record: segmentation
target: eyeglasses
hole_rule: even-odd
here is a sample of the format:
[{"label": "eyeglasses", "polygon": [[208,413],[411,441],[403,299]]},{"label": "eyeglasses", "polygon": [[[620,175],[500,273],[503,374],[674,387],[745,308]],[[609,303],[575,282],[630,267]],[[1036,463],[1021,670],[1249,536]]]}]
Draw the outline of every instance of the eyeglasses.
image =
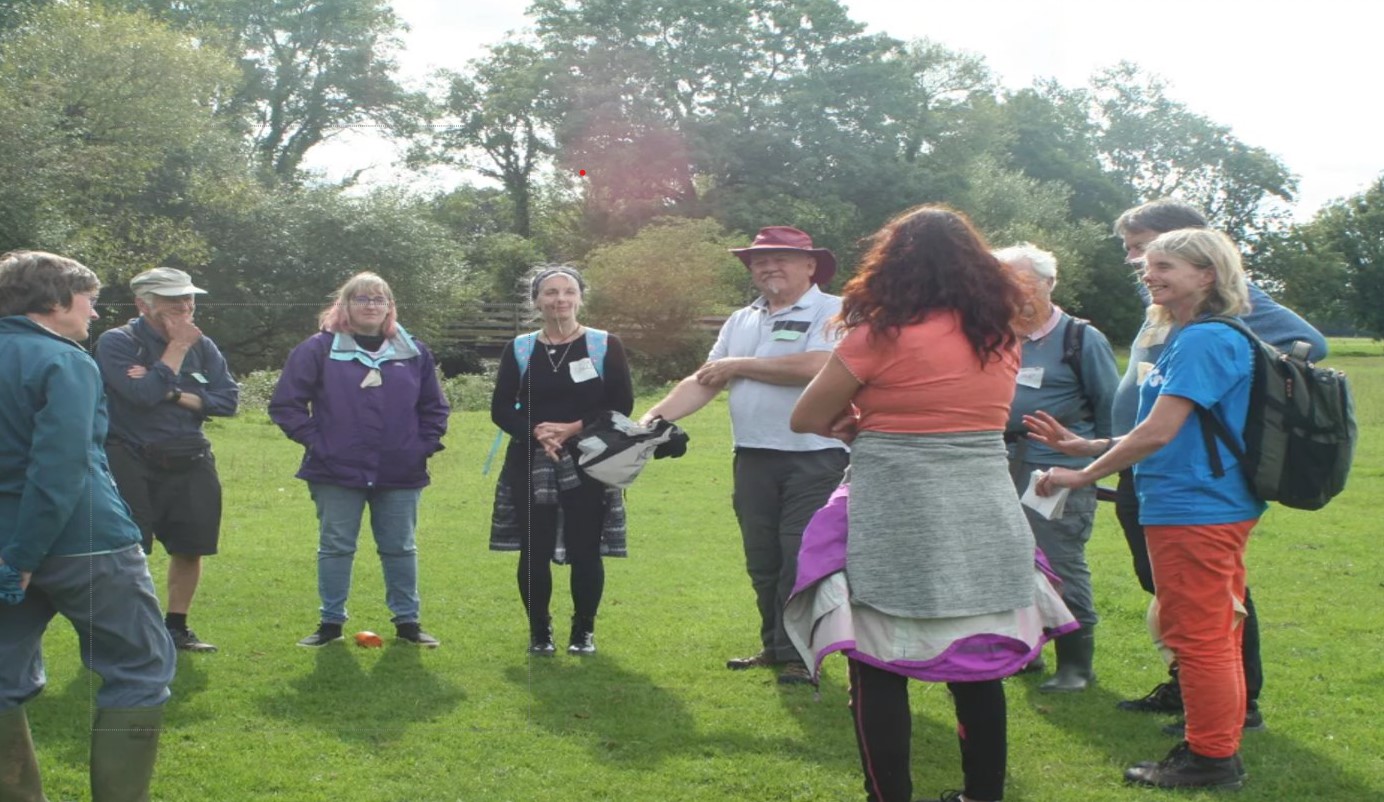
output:
[{"label": "eyeglasses", "polygon": [[357,295],[350,298],[352,304],[363,307],[372,306],[387,307],[389,304],[389,299],[382,296],[363,296]]}]

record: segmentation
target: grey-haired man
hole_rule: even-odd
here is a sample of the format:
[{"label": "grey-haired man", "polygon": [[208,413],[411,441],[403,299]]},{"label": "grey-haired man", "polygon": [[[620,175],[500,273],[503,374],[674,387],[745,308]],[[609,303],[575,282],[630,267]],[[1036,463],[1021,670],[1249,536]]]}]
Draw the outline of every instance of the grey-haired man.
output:
[{"label": "grey-haired man", "polygon": [[142,533],[146,553],[157,538],[169,553],[166,627],[179,650],[213,653],[216,647],[199,639],[186,622],[201,577],[202,558],[218,551],[221,511],[221,486],[203,424],[209,416],[234,416],[238,402],[238,387],[217,347],[194,323],[196,296],[206,291],[195,286],[186,271],[161,266],[141,273],[130,282],[140,316],[126,325],[103,333],[97,343],[96,357],[110,401],[111,426],[106,450],[116,482]]}]

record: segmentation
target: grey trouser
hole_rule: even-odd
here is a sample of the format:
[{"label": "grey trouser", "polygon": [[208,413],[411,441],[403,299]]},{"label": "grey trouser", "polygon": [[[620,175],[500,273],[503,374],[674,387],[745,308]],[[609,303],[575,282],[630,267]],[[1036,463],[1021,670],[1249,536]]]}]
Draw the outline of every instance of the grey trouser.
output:
[{"label": "grey trouser", "polygon": [[[1025,506],[1024,510],[1038,546],[1045,554],[1053,570],[1062,581],[1061,596],[1072,614],[1082,626],[1094,626],[1098,620],[1094,605],[1091,574],[1085,555],[1085,547],[1091,536],[1097,502],[1095,486],[1071,490],[1060,518],[1047,520]],[[1010,465],[1019,496],[1026,490],[1032,471],[1049,469],[1050,465],[1025,462]]]},{"label": "grey trouser", "polygon": [[59,612],[69,620],[78,635],[83,663],[103,679],[95,701],[100,708],[127,708],[156,706],[166,702],[176,667],[176,652],[163,620],[143,551],[137,544],[113,553],[46,558],[33,574],[23,601],[15,606],[0,603],[0,712],[11,709],[35,697],[47,683],[40,644],[49,622]]},{"label": "grey trouser", "polygon": [[848,453],[843,449],[797,452],[737,448],[734,460],[734,488],[733,505],[740,526],[746,559],[746,567],[752,583],[761,620],[760,637],[765,652],[779,662],[801,660],[783,627],[783,610],[796,579],[797,559],[803,531],[814,513],[823,506],[840,481],[848,462]]}]

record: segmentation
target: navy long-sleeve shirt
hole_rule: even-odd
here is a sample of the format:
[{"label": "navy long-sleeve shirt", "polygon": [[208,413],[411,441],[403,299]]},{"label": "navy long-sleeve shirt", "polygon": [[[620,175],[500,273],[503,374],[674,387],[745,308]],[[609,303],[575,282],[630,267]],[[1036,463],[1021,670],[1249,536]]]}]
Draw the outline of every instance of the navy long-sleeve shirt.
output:
[{"label": "navy long-sleeve shirt", "polygon": [[[226,361],[213,342],[205,336],[188,351],[177,374],[159,360],[169,343],[142,317],[131,321],[128,327],[120,327],[103,333],[98,340],[95,357],[110,401],[110,436],[137,446],[200,434],[205,419],[212,416],[230,417],[237,412],[239,387],[230,374]],[[168,399],[168,394],[175,388],[184,393],[200,396],[203,406],[201,412],[194,412]],[[126,374],[132,365],[143,365],[149,372],[141,378],[131,378]]]}]

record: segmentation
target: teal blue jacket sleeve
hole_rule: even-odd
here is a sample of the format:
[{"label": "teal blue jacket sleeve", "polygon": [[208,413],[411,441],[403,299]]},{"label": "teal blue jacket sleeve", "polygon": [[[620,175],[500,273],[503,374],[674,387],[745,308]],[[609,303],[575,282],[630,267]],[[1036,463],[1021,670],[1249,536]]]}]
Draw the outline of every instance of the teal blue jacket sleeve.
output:
[{"label": "teal blue jacket sleeve", "polygon": [[30,379],[35,397],[44,398],[43,405],[36,410],[26,478],[13,538],[0,557],[6,563],[21,571],[35,570],[70,523],[74,513],[88,493],[96,466],[90,464],[94,420],[101,403],[101,379],[96,364],[84,353],[74,349],[72,353],[53,360]]}]

